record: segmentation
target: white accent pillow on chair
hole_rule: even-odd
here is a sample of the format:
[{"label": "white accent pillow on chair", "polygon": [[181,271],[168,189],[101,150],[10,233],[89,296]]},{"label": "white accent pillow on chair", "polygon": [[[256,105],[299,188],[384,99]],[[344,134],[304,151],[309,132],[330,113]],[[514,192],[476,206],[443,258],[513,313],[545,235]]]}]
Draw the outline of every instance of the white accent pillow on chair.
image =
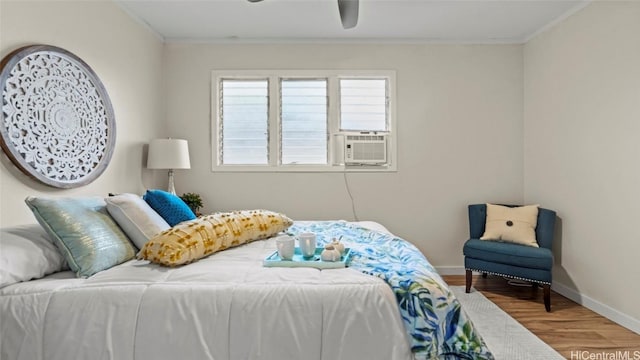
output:
[{"label": "white accent pillow on chair", "polygon": [[536,238],[535,230],[537,225],[538,209],[539,205],[531,205],[516,207],[510,207],[499,205],[487,204],[487,211],[485,231],[480,240],[488,240],[510,242],[535,247],[539,247]]}]

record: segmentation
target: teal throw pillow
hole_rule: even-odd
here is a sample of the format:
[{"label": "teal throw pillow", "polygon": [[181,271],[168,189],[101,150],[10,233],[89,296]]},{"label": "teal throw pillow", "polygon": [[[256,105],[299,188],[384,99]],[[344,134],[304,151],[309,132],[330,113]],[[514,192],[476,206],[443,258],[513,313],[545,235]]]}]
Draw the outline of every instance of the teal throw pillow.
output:
[{"label": "teal throw pillow", "polygon": [[75,272],[78,277],[87,277],[131,259],[135,256],[135,249],[131,242],[107,212],[105,201],[101,197],[78,198],[52,198],[28,197],[25,201],[34,214],[37,220],[49,235],[67,262],[71,270]]},{"label": "teal throw pillow", "polygon": [[142,198],[172,227],[183,221],[196,219],[196,216],[186,203],[178,196],[162,190],[148,190]]}]

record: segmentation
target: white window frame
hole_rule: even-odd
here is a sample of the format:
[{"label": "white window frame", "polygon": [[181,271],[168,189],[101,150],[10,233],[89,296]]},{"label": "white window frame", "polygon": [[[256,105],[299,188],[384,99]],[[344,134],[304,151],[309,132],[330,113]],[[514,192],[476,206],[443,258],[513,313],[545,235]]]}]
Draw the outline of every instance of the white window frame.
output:
[{"label": "white window frame", "polygon": [[[397,171],[396,93],[395,71],[391,70],[213,70],[211,81],[211,138],[212,172],[393,172]],[[340,105],[339,82],[341,78],[353,79],[358,78],[386,78],[388,82],[388,121],[389,131],[376,133],[387,135],[387,165],[349,165],[333,163],[337,150],[336,136],[341,134],[354,133],[340,131]],[[269,149],[269,163],[265,165],[255,164],[256,165],[221,164],[219,155],[221,131],[220,122],[220,90],[221,79],[268,79],[269,111],[268,109],[269,125],[268,143]],[[294,79],[292,78],[311,79],[327,79],[328,83],[328,146],[328,164],[279,164],[280,144],[280,106],[279,101],[280,79]]]}]

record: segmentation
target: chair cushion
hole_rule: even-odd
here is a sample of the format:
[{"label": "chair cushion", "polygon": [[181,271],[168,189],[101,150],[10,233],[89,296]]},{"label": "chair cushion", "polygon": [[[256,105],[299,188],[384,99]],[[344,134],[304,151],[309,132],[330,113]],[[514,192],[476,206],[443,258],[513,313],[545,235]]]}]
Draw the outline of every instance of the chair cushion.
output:
[{"label": "chair cushion", "polygon": [[469,257],[465,257],[465,269],[495,275],[535,282],[543,284],[552,284],[552,273],[551,269],[536,269],[492,262],[489,262]]},{"label": "chair cushion", "polygon": [[487,204],[486,224],[484,233],[480,240],[494,240],[511,242],[534,247],[538,247],[535,229],[536,229],[538,214],[538,205],[534,205],[515,207]]},{"label": "chair cushion", "polygon": [[478,239],[469,239],[465,244],[463,249],[464,256],[491,262],[510,265],[521,267],[536,269],[551,270],[553,263],[553,254],[549,249],[543,248],[539,248],[511,243],[489,241],[485,241]]}]

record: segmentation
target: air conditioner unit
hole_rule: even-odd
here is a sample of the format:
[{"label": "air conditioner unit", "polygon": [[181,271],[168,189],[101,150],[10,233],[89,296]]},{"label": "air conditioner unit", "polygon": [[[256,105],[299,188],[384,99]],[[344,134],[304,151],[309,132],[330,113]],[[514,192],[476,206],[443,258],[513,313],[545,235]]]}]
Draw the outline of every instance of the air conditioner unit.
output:
[{"label": "air conditioner unit", "polygon": [[349,134],[344,136],[344,163],[347,165],[354,165],[358,164],[365,165],[380,165],[387,164],[387,135],[354,134],[349,136]]}]

